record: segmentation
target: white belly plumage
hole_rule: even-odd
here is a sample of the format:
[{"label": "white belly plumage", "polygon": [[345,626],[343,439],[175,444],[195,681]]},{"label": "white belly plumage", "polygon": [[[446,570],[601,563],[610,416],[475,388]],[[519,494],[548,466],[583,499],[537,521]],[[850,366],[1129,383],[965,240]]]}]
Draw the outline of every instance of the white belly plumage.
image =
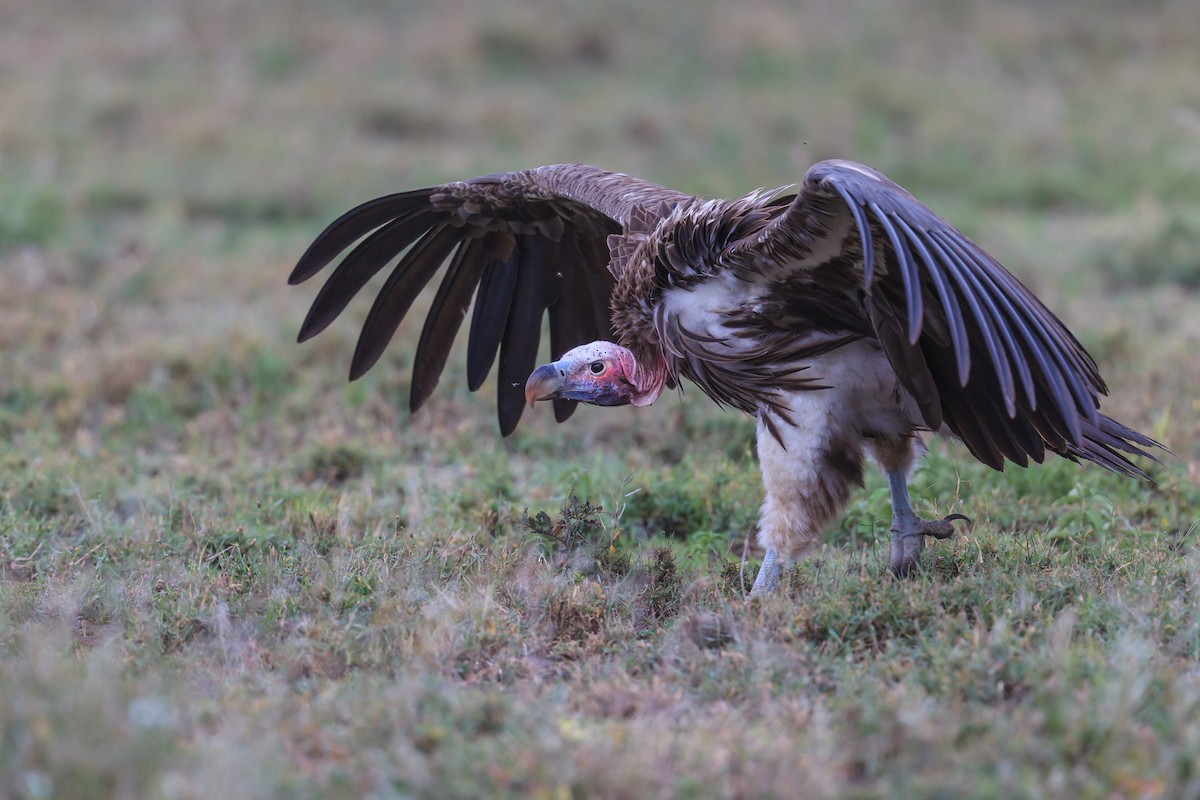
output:
[{"label": "white belly plumage", "polygon": [[784,559],[796,556],[838,515],[853,488],[861,483],[864,449],[886,470],[909,470],[925,448],[916,431],[921,425],[917,406],[900,385],[884,354],[869,341],[859,340],[810,361],[808,372],[828,389],[793,392],[785,397],[786,413],[761,412],[759,416],[757,446],[766,491],[759,528],[759,540],[764,548],[775,548]]}]

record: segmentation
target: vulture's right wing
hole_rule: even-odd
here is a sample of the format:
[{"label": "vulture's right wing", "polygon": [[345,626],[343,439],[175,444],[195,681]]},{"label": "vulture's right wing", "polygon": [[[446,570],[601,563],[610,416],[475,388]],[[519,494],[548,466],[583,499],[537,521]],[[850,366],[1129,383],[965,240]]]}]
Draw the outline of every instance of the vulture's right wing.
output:
[{"label": "vulture's right wing", "polygon": [[[302,343],[325,329],[373,276],[400,256],[366,317],[351,364],[350,380],[357,379],[377,362],[418,294],[448,261],[424,324],[414,360],[409,409],[418,410],[434,391],[472,297],[476,297],[468,342],[467,381],[472,392],[482,385],[499,351],[498,413],[502,434],[510,434],[524,410],[524,383],[536,364],[543,314],[548,309],[553,358],[580,344],[612,337],[609,302],[614,280],[608,269],[607,236],[619,232],[637,207],[654,207],[687,199],[685,195],[621,174],[573,163],[493,175],[381,197],[354,208],[328,226],[302,256],[288,280],[293,286],[315,276],[340,254],[347,253],[320,289],[298,335]],[[575,401],[555,400],[556,419],[563,421],[575,410]]]},{"label": "vulture's right wing", "polygon": [[933,430],[948,426],[982,462],[1001,470],[1005,458],[1019,464],[1042,460],[1046,447],[1069,458],[1084,457],[1123,474],[1146,475],[1117,451],[1154,458],[1140,448],[1162,446],[1099,413],[1099,399],[1107,390],[1090,355],[1052,312],[999,263],[943,219],[877,171],[846,161],[825,161],[811,167],[794,201],[762,231],[730,248],[725,257],[741,265],[766,264],[768,269],[812,271],[840,260],[847,268],[833,277],[862,299],[862,309],[892,366]]}]

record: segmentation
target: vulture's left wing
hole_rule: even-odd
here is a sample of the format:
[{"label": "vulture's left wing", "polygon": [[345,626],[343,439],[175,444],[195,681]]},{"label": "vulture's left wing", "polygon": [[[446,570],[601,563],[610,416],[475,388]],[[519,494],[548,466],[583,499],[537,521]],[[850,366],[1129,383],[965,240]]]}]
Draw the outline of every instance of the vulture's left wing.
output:
[{"label": "vulture's left wing", "polygon": [[1085,457],[1122,473],[1145,475],[1112,448],[1147,456],[1138,447],[1158,444],[1099,413],[1099,397],[1108,392],[1092,358],[1055,315],[997,261],[903,189],[875,170],[846,161],[825,161],[812,166],[792,204],[757,235],[730,248],[724,256],[732,262],[770,264],[786,269],[816,269],[840,258],[851,272],[846,278],[861,297],[862,307],[893,369],[919,405],[926,424],[935,431],[946,424],[981,461],[1000,470],[1005,458],[1022,465],[1043,459],[1045,447],[1069,457]]},{"label": "vulture's left wing", "polygon": [[[326,328],[373,276],[389,264],[395,263],[365,320],[351,364],[350,380],[360,377],[378,361],[417,296],[445,264],[445,271],[426,317],[414,358],[409,408],[415,412],[431,395],[445,366],[452,343],[475,296],[467,356],[468,386],[478,390],[499,355],[498,410],[501,433],[508,435],[516,427],[525,406],[524,384],[536,363],[544,312],[549,312],[551,347],[555,358],[576,345],[612,337],[609,301],[615,279],[609,271],[608,235],[619,232],[636,209],[683,201],[686,196],[628,176],[577,163],[486,176],[382,197],[360,205],[328,225],[300,259],[288,281],[294,285],[309,279],[345,253],[315,298],[298,336],[302,343]],[[564,421],[576,407],[574,400],[554,400],[557,420]]]}]

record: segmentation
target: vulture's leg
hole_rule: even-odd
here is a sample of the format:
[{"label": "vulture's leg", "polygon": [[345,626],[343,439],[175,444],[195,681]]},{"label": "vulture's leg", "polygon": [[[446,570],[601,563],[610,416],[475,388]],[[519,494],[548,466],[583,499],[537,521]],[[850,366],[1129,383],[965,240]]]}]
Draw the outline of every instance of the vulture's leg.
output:
[{"label": "vulture's leg", "polygon": [[918,517],[912,509],[908,496],[906,472],[902,470],[887,471],[892,503],[892,512],[890,567],[894,574],[903,577],[913,574],[919,565],[925,537],[930,536],[939,539],[948,538],[954,534],[953,520],[968,520],[962,514],[952,514],[940,520],[925,520]]},{"label": "vulture's leg", "polygon": [[924,442],[914,433],[903,437],[878,437],[867,442],[870,452],[886,473],[890,487],[892,510],[890,566],[893,573],[902,577],[912,575],[919,566],[925,538],[929,536],[940,539],[948,538],[954,534],[953,521],[968,519],[960,514],[953,514],[938,520],[925,520],[918,517],[910,504],[906,478],[925,451]]},{"label": "vulture's leg", "polygon": [[776,548],[769,548],[766,552],[750,592],[751,596],[773,593],[775,589],[782,570],[782,566]]},{"label": "vulture's leg", "polygon": [[757,448],[766,492],[760,515],[758,543],[767,552],[750,594],[759,595],[774,590],[783,567],[811,544],[844,507],[854,486],[862,484],[862,438],[844,423],[839,397],[832,392],[814,392],[798,393],[790,398],[786,416],[769,411],[760,412],[757,433]]}]

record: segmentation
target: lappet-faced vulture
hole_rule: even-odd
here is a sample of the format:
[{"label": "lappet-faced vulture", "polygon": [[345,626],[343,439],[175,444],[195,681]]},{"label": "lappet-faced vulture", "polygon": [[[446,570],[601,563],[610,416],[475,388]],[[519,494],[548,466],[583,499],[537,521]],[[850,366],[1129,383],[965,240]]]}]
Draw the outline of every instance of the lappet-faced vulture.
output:
[{"label": "lappet-faced vulture", "polygon": [[[918,519],[908,500],[907,477],[924,450],[922,431],[953,436],[988,467],[1041,462],[1048,451],[1141,479],[1147,475],[1128,458],[1162,445],[1099,412],[1100,397],[1108,392],[1093,360],[1062,322],[993,258],[891,180],[874,170],[848,161],[824,161],[809,169],[798,191],[755,192],[736,200],[704,200],[623,175],[580,164],[546,166],[394,194],[359,205],[329,225],[299,260],[289,283],[303,283],[348,250],[317,295],[298,336],[304,342],[327,327],[372,277],[399,256],[367,316],[349,371],[353,380],[374,366],[419,292],[445,267],[416,348],[409,405],[414,412],[431,396],[453,341],[474,299],[467,354],[468,387],[478,389],[499,355],[498,406],[501,433],[512,433],[528,401],[551,400],[559,422],[570,416],[577,403],[646,406],[684,377],[716,402],[754,416],[765,494],[757,538],[766,552],[753,591],[773,590],[782,564],[799,554],[840,511],[862,475],[865,450],[888,476],[892,503],[891,569],[902,576],[917,568],[926,536],[949,537],[958,514],[936,520]],[[553,363],[535,366],[544,316],[547,312]]]}]

